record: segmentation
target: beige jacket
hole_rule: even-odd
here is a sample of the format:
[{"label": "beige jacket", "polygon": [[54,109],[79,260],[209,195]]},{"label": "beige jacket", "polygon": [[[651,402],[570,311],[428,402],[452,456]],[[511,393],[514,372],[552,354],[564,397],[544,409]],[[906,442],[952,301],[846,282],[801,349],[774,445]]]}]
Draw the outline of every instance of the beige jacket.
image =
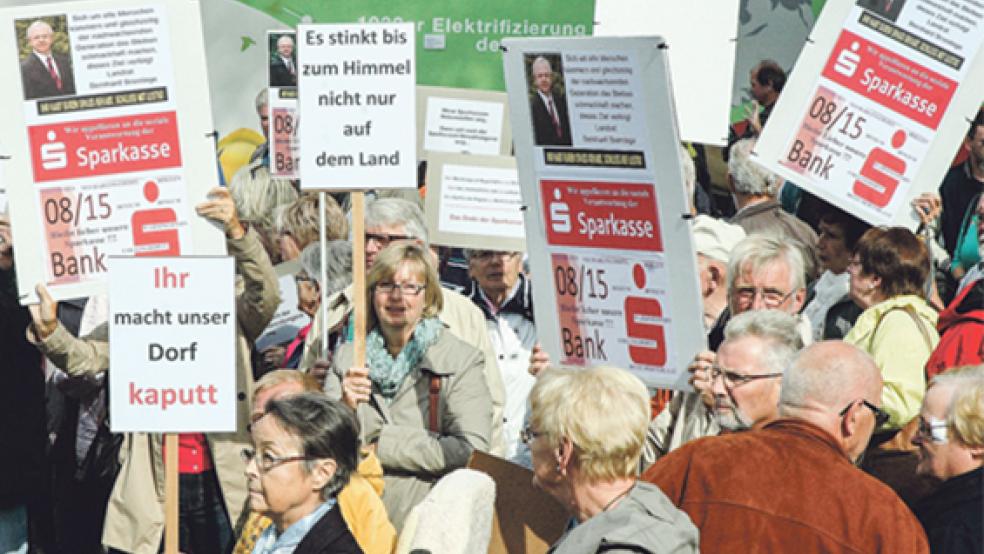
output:
[{"label": "beige jacket", "polygon": [[[445,288],[443,292],[444,306],[438,317],[449,329],[452,334],[463,341],[481,350],[485,354],[484,375],[491,396],[493,409],[492,442],[490,453],[500,456],[505,455],[505,441],[502,435],[505,405],[505,390],[495,351],[489,339],[485,319],[480,309],[469,299],[456,292]],[[336,293],[328,298],[326,308],[328,328],[333,329],[344,321],[352,310],[353,289],[351,285],[345,289]],[[325,357],[321,343],[321,324],[322,310],[318,310],[306,340],[304,352],[299,367],[303,372],[313,366],[316,361]]]},{"label": "beige jacket", "polygon": [[[279,304],[277,280],[274,270],[254,231],[250,230],[241,240],[227,240],[228,253],[235,257],[237,272],[242,276],[243,286],[237,297],[237,334],[235,347],[237,355],[237,433],[212,433],[206,435],[230,519],[234,526],[245,506],[247,494],[241,450],[251,443],[247,429],[253,385],[250,357],[250,344],[265,328]],[[109,500],[103,535],[104,545],[135,554],[156,554],[160,546],[164,524],[164,475],[161,434],[127,433],[121,449],[121,468]],[[104,324],[82,339],[75,338],[59,324],[55,332],[39,344],[39,348],[51,361],[71,375],[102,372],[109,368],[108,325]]]},{"label": "beige jacket", "polygon": [[651,465],[670,452],[689,442],[699,438],[718,435],[721,432],[712,412],[706,408],[698,392],[676,391],[670,402],[650,423],[647,432],[640,464],[640,473],[645,472]]},{"label": "beige jacket", "polygon": [[[382,498],[392,522],[400,531],[410,510],[421,501],[436,481],[453,470],[465,467],[473,450],[489,451],[492,415],[491,397],[483,374],[484,359],[480,351],[457,338],[449,332],[445,332],[426,352],[419,364],[409,373],[390,403],[375,391],[370,402],[360,404],[357,411],[363,443],[376,439],[378,457],[383,467],[385,487]],[[352,343],[340,347],[326,378],[325,390],[329,397],[336,400],[341,398],[341,378],[353,363]],[[439,405],[441,435],[435,435],[428,430],[430,371],[442,378]]]}]

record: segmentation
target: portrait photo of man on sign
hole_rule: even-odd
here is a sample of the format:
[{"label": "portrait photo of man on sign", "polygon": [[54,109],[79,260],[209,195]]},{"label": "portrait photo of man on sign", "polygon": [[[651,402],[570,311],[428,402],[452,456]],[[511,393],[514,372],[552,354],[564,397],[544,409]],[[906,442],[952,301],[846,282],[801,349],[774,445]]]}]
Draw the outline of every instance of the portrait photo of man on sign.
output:
[{"label": "portrait photo of man on sign", "polygon": [[562,67],[559,54],[526,54],[527,75],[531,85],[530,101],[531,117],[534,133],[534,143],[539,146],[572,146],[571,131],[566,99]]},{"label": "portrait photo of man on sign", "polygon": [[272,34],[268,37],[270,42],[269,83],[271,87],[297,87],[296,51],[295,46],[294,33],[285,33],[283,34]]},{"label": "portrait photo of man on sign", "polygon": [[65,15],[60,15],[15,21],[19,44],[21,75],[25,100],[30,100],[76,94],[69,40]]}]

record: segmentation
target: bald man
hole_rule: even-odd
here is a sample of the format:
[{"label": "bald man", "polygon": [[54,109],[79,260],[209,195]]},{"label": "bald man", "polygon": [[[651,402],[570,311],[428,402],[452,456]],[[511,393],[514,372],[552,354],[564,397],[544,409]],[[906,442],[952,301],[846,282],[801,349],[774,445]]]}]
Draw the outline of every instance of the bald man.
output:
[{"label": "bald man", "polygon": [[33,51],[20,63],[25,100],[29,100],[75,94],[74,76],[70,57],[52,52],[54,32],[51,26],[43,20],[36,20],[26,28],[26,39]]},{"label": "bald man", "polygon": [[882,380],[877,366],[866,353],[841,341],[826,341],[804,348],[784,374],[779,401],[779,418],[758,430],[701,439],[686,445],[662,458],[644,474],[643,478],[658,485],[676,505],[687,513],[700,531],[703,552],[810,552],[929,553],[926,537],[914,515],[889,488],[853,465],[864,451],[874,428],[886,417],[880,407]]}]

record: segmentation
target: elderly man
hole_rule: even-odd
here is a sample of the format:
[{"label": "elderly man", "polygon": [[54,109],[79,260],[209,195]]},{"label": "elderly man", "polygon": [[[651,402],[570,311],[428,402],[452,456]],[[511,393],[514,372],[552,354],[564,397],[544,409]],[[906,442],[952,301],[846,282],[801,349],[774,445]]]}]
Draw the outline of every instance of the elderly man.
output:
[{"label": "elderly man", "polygon": [[472,284],[468,296],[483,313],[489,337],[495,351],[505,390],[505,406],[503,428],[506,457],[513,457],[516,452],[527,409],[527,398],[536,379],[527,371],[527,362],[536,340],[536,334],[530,281],[522,272],[522,252],[484,250],[465,250]]},{"label": "elderly man", "polygon": [[780,418],[757,430],[694,441],[667,455],[647,471],[643,478],[659,486],[675,504],[687,513],[699,529],[703,552],[810,552],[928,553],[925,535],[914,516],[890,489],[853,465],[864,451],[874,429],[886,417],[879,407],[882,384],[879,369],[866,353],[841,341],[820,342],[802,351],[784,374],[779,401]]},{"label": "elderly man", "polygon": [[545,57],[539,56],[531,64],[532,82],[535,90],[530,99],[531,114],[535,137],[535,144],[541,146],[572,146],[570,123],[565,95],[559,91],[554,91],[554,73],[550,63]]},{"label": "elderly man", "polygon": [[751,153],[756,139],[743,139],[731,147],[728,165],[728,175],[729,187],[734,195],[737,211],[729,222],[742,226],[748,234],[768,234],[796,241],[802,253],[808,280],[813,280],[818,276],[820,264],[816,253],[818,237],[811,227],[796,217],[784,211],[777,200],[781,179],[751,160]]},{"label": "elderly man", "polygon": [[294,39],[289,35],[286,34],[279,37],[276,44],[277,48],[276,52],[271,55],[270,64],[270,86],[275,87],[293,87],[297,85],[297,78],[296,61],[294,55]]},{"label": "elderly man", "polygon": [[[253,383],[249,346],[267,325],[279,304],[276,274],[254,230],[245,228],[238,219],[229,192],[222,187],[209,191],[209,199],[195,207],[199,215],[224,225],[228,253],[235,257],[237,274],[242,277],[242,291],[237,297],[237,329],[235,341],[228,346],[236,349],[237,371],[237,429],[235,433],[215,434],[181,434],[178,456],[182,498],[199,498],[200,502],[181,502],[180,550],[187,552],[227,552],[233,545],[233,525],[239,518],[248,493],[240,451],[251,441],[245,427],[249,420],[248,399]],[[160,549],[164,528],[164,515],[162,438],[160,434],[130,433],[122,445],[122,465],[110,497],[103,534],[103,542],[106,546],[134,554],[154,554]],[[43,286],[38,285],[41,304],[30,306],[33,323],[29,330],[43,354],[71,375],[95,374],[109,369],[108,325],[104,324],[82,339],[72,336],[56,318],[57,305]]]},{"label": "elderly man", "polygon": [[[438,317],[453,335],[483,351],[485,355],[486,381],[489,387],[493,403],[492,454],[502,454],[504,447],[502,432],[503,411],[505,403],[505,394],[495,352],[490,342],[482,312],[467,298],[451,290],[443,288],[443,308]],[[393,198],[382,198],[369,203],[366,208],[365,221],[365,251],[366,269],[371,268],[379,252],[393,241],[410,240],[427,245],[428,236],[422,213],[418,205],[405,200]],[[319,371],[327,370],[330,364],[325,359],[339,344],[329,345],[327,349],[321,344],[322,311],[319,310],[311,329],[299,367],[305,371],[315,368]],[[328,298],[326,304],[326,321],[329,330],[333,332],[347,327],[353,304],[353,288],[350,286]],[[346,333],[339,333],[340,341],[346,340]]]},{"label": "elderly man", "polygon": [[20,63],[25,100],[29,100],[75,94],[74,76],[70,57],[52,52],[54,32],[51,26],[43,20],[36,20],[27,27],[26,38],[33,51]]},{"label": "elderly man", "polygon": [[916,504],[915,513],[925,527],[932,553],[967,554],[984,552],[984,482],[982,478],[984,463],[984,366],[961,368],[939,375],[932,380],[924,398],[919,418],[919,431],[912,441],[918,446],[919,460],[917,474],[943,481],[939,489]]}]

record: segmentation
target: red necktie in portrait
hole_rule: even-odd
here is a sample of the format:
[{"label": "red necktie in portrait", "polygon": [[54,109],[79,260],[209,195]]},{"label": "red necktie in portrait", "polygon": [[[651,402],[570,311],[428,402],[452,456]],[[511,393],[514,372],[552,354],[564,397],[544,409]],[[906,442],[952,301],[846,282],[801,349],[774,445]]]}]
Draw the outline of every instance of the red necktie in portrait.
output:
[{"label": "red necktie in portrait", "polygon": [[53,59],[50,55],[47,59],[47,66],[49,73],[54,81],[58,90],[62,90],[62,81],[58,74],[53,63]]},{"label": "red necktie in portrait", "polygon": [[547,97],[549,111],[555,130],[557,138],[562,138],[562,132],[558,117],[553,104],[552,97]]}]

